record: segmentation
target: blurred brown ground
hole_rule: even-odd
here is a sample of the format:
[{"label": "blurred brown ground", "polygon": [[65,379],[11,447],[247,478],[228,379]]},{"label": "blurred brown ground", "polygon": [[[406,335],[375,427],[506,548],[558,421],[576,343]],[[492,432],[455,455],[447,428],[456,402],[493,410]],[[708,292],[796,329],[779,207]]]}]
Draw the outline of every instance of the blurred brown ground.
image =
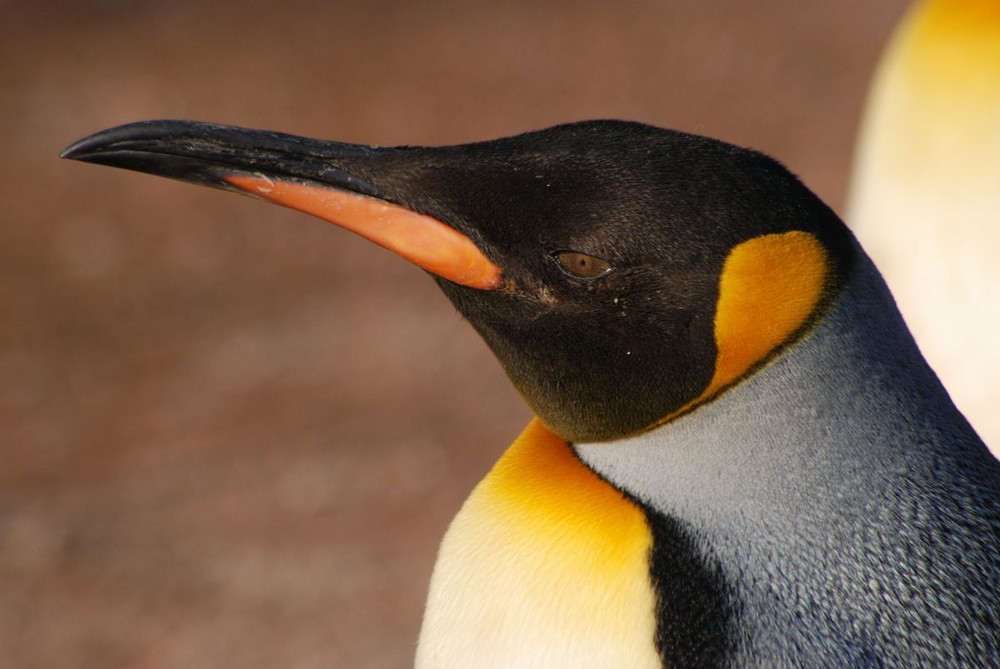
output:
[{"label": "blurred brown ground", "polygon": [[59,149],[85,134],[120,123],[151,118],[192,118],[368,143],[451,143],[484,139],[588,117],[622,117],[707,134],[767,151],[781,159],[836,208],[841,204],[861,102],[879,49],[906,4],[903,0],[828,3],[785,0],[487,2],[376,0],[342,2],[0,1],[0,563],[0,666],[15,668],[401,667],[409,665],[437,542],[460,502],[529,417],[486,349],[422,273],[391,255],[326,223],[254,201],[141,175],[58,160]]}]

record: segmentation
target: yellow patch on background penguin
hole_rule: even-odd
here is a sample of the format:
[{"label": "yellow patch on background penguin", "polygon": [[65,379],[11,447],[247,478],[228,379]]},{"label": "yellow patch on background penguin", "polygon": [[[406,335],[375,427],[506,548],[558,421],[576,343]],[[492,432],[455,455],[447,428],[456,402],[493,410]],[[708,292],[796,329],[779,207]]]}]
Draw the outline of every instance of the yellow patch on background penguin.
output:
[{"label": "yellow patch on background penguin", "polygon": [[994,98],[998,94],[995,77],[995,64],[1000,58],[1000,42],[997,38],[1000,25],[1000,3],[995,0],[933,0],[924,2],[910,14],[894,40],[892,48],[907,51],[905,61],[899,71],[900,75],[908,79],[907,83],[924,92],[926,102],[951,107],[954,102],[947,100],[947,95],[960,95],[976,103],[969,108],[983,108],[974,98]]},{"label": "yellow patch on background penguin", "polygon": [[662,666],[655,648],[655,597],[650,580],[648,559],[653,539],[642,510],[582,464],[565,441],[549,431],[537,419],[532,421],[463,505],[443,541],[431,585],[416,662],[418,669],[466,667],[572,668],[577,669],[614,667],[651,668]]},{"label": "yellow patch on background penguin", "polygon": [[[895,35],[878,71],[879,86],[873,91],[869,111],[863,123],[864,150],[887,165],[874,165],[878,169],[891,172],[897,180],[926,180],[928,187],[937,187],[938,180],[953,170],[964,177],[966,171],[982,170],[984,163],[994,169],[986,174],[995,174],[995,164],[998,121],[996,113],[1000,99],[1000,3],[996,0],[934,0],[917,5]],[[995,192],[996,182],[990,181],[988,187]],[[861,163],[873,158],[862,154]],[[854,178],[855,186],[863,173]]]}]

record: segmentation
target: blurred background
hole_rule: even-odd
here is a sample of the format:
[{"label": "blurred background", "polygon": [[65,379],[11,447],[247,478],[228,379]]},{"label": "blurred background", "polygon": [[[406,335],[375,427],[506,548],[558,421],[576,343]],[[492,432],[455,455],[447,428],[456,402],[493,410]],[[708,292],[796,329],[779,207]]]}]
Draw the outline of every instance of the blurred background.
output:
[{"label": "blurred background", "polygon": [[138,174],[58,160],[59,150],[81,136],[117,124],[151,118],[198,119],[381,145],[455,143],[486,139],[584,118],[620,117],[705,134],[765,151],[780,159],[836,209],[842,207],[861,105],[880,49],[907,4],[904,0],[809,2],[798,0],[453,1],[373,0],[315,2],[0,0],[0,549],[0,666],[16,668],[403,667],[410,664],[437,542],[463,499],[530,417],[487,350],[423,273],[390,254],[327,223],[255,201]]}]

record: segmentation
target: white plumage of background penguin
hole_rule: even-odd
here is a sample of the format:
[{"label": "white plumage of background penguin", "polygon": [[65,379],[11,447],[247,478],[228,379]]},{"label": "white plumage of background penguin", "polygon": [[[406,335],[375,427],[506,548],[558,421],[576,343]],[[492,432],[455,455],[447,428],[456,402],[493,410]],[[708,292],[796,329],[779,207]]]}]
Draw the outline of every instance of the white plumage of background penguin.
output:
[{"label": "white plumage of background penguin", "polygon": [[874,80],[860,136],[846,218],[886,278],[902,312],[921,349],[957,404],[995,454],[1000,454],[1000,176],[1000,0],[929,0],[917,3],[898,28],[885,53]]}]

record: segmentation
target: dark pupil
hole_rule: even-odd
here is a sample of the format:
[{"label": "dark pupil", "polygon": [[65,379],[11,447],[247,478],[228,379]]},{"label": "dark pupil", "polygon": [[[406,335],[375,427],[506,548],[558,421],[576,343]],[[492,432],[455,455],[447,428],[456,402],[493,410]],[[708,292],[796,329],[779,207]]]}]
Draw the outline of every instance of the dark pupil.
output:
[{"label": "dark pupil", "polygon": [[564,270],[575,276],[583,278],[592,278],[600,275],[610,270],[611,268],[608,262],[600,258],[577,252],[560,252],[557,257]]}]

